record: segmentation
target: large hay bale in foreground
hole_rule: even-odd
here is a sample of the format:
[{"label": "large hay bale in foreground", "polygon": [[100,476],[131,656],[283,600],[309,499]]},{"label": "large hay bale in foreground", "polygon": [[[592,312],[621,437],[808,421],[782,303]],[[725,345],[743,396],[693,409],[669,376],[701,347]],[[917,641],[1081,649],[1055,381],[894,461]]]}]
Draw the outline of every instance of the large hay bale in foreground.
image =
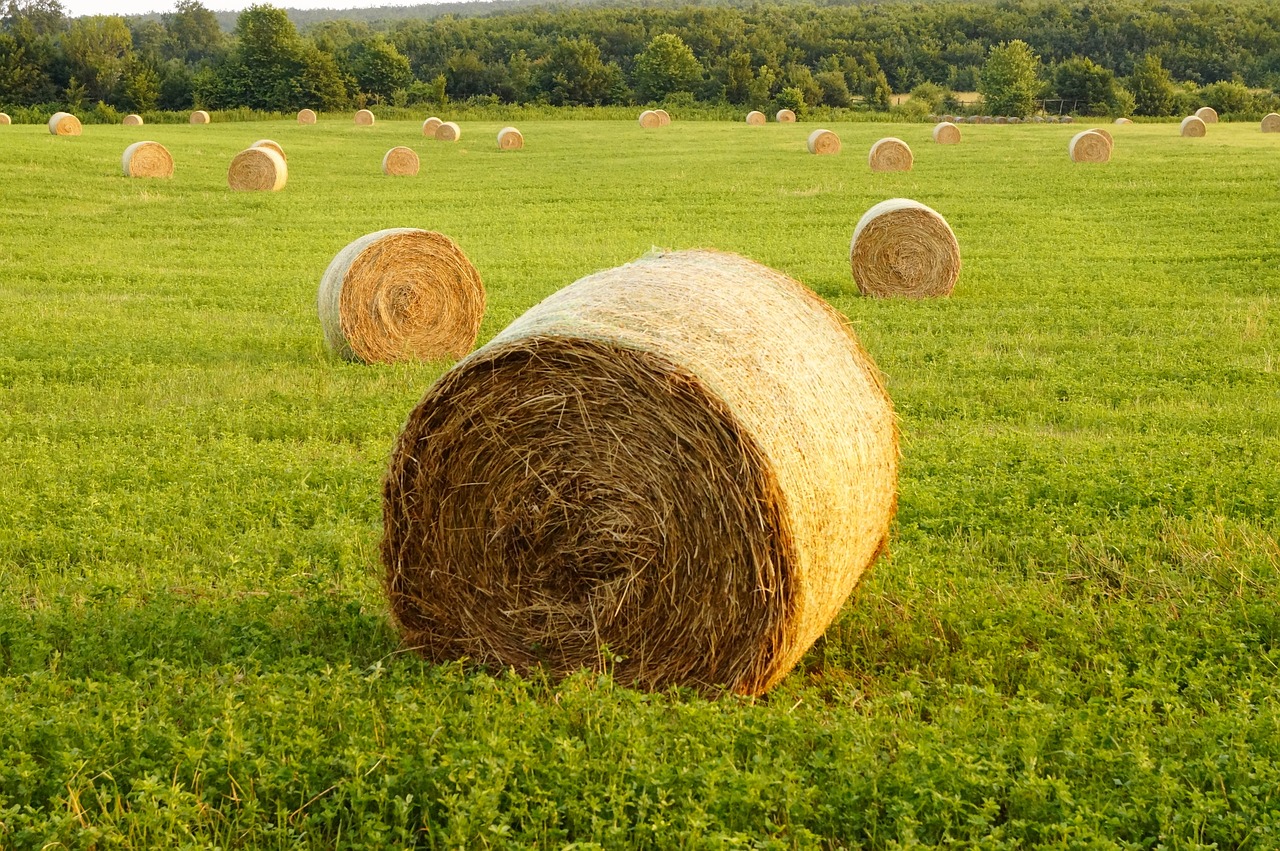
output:
[{"label": "large hay bale in foreground", "polygon": [[287,157],[283,148],[275,141],[268,139],[261,139],[254,142],[250,147],[259,148],[266,148],[275,151],[281,158],[287,162]]},{"label": "large hay bale in foreground", "polygon": [[947,121],[939,122],[933,129],[932,134],[933,140],[937,143],[947,145],[958,144],[961,140],[961,132],[958,126],[951,122]]},{"label": "large hay bale in foreground", "polygon": [[1197,138],[1206,136],[1206,129],[1205,122],[1197,116],[1193,115],[1184,118],[1180,125],[1180,135],[1184,137],[1192,137]]},{"label": "large hay bale in foreground", "polygon": [[398,146],[387,151],[382,161],[382,170],[385,175],[392,176],[414,176],[418,174],[420,167],[420,161],[418,155],[410,147]]},{"label": "large hay bale in foreground", "polygon": [[517,128],[509,126],[501,129],[497,135],[497,143],[500,151],[521,150],[524,146],[524,141],[523,136]]},{"label": "large hay bale in foreground", "polygon": [[189,123],[193,125],[206,125],[211,123],[211,116],[207,111],[201,110],[194,110],[189,117]]},{"label": "large hay bale in foreground", "polygon": [[1093,128],[1089,128],[1088,132],[1092,132],[1102,136],[1112,150],[1114,149],[1114,138],[1110,132],[1104,128],[1098,127]]},{"label": "large hay bale in foreground", "polygon": [[355,125],[360,126],[373,126],[375,123],[375,116],[369,109],[359,109],[354,115],[353,120]]},{"label": "large hay bale in foreground", "polygon": [[353,241],[335,256],[323,275],[319,288],[318,309],[327,350],[346,359],[368,362],[391,362],[410,359],[435,360],[447,357],[460,358],[472,349],[485,308],[485,291],[478,272],[456,244],[443,234],[412,228],[394,228],[371,233]]},{"label": "large hay bale in foreground", "polygon": [[1274,113],[1270,113],[1261,120],[1261,132],[1268,133],[1280,132],[1280,114]]},{"label": "large hay bale in foreground", "polygon": [[1106,163],[1111,159],[1112,147],[1105,136],[1093,130],[1085,130],[1076,134],[1069,142],[1069,154],[1072,161],[1079,163]]},{"label": "large hay bale in foreground", "polygon": [[144,124],[144,119],[139,114],[130,114],[125,116],[122,122],[122,126],[140,126]]},{"label": "large hay bale in foreground", "polygon": [[661,126],[661,120],[654,110],[645,110],[640,113],[638,120],[641,127],[645,129],[654,129]]},{"label": "large hay bale in foreground", "polygon": [[82,125],[78,118],[70,113],[62,112],[55,112],[48,121],[48,127],[50,134],[58,136],[80,136],[82,132]]},{"label": "large hay bale in foreground", "polygon": [[1219,119],[1218,113],[1211,107],[1205,106],[1195,110],[1197,111],[1193,114],[1206,124],[1213,123],[1218,123]]},{"label": "large hay bale in foreground", "polygon": [[459,140],[461,135],[460,125],[452,121],[442,122],[437,128],[435,138],[440,141],[451,142],[455,142]]},{"label": "large hay bale in foreground", "polygon": [[795,123],[797,119],[796,113],[790,109],[784,108],[777,111],[775,118],[778,123]]},{"label": "large hay bale in foreground", "polygon": [[666,126],[670,125],[672,120],[671,117],[665,109],[659,108],[653,111],[658,118],[660,123],[659,126]]},{"label": "large hay bale in foreground", "polygon": [[316,112],[308,108],[304,108],[297,113],[297,123],[301,125],[315,125],[317,122],[317,116]]},{"label": "large hay bale in foreground", "polygon": [[835,132],[820,128],[811,132],[807,139],[807,148],[809,153],[817,155],[834,155],[839,154],[841,147],[841,141]]},{"label": "large hay bale in foreground", "polygon": [[767,123],[767,119],[764,113],[756,110],[752,110],[746,115],[745,124],[752,126],[763,126]]},{"label": "large hay bale in foreground", "polygon": [[239,191],[278,191],[287,184],[287,165],[282,156],[272,149],[264,147],[251,147],[234,156],[228,170],[228,184],[231,189]]},{"label": "large hay bale in foreground", "polygon": [[422,136],[433,139],[436,137],[436,132],[443,122],[441,119],[435,116],[431,116],[424,121],[422,127]]},{"label": "large hay bale in foreground", "polygon": [[609,669],[618,682],[653,689],[683,684],[708,692],[762,693],[781,680],[826,628],[885,546],[896,504],[897,440],[892,408],[878,371],[841,316],[798,282],[744,258],[705,250],[655,255],[583,278],[537,305],[435,383],[410,415],[395,448],[384,487],[383,559],[391,608],[407,644],[434,660],[458,659],[566,675],[582,668]]},{"label": "large hay bale in foreground", "polygon": [[950,295],[957,281],[962,265],[957,239],[945,219],[933,209],[910,199],[896,198],[876,204],[863,215],[855,228],[850,246],[850,265],[854,280],[862,294],[881,297],[900,296],[919,298]]},{"label": "large hay bale in foreground", "polygon": [[886,137],[875,142],[869,150],[868,161],[871,170],[877,172],[890,172],[911,171],[913,164],[913,155],[908,145],[900,139],[893,137]]},{"label": "large hay bale in foreground", "polygon": [[0,112],[0,126],[6,126],[11,125],[11,117],[6,113]]},{"label": "large hay bale in foreground", "polygon": [[162,144],[152,141],[140,141],[127,146],[122,157],[122,167],[125,176],[141,178],[171,178],[174,172],[174,161],[170,153]]}]

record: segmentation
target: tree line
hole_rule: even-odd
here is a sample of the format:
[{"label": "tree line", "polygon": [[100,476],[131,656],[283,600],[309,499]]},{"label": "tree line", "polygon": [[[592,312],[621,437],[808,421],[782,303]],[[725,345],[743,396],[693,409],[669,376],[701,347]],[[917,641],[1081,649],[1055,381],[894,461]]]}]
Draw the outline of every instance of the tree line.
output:
[{"label": "tree line", "polygon": [[[710,104],[804,110],[822,107],[926,112],[963,111],[955,92],[981,92],[980,111],[1021,116],[1040,109],[1098,115],[1177,115],[1207,103],[1222,113],[1248,115],[1276,108],[1280,78],[1280,5],[1258,1],[1018,0],[818,6],[811,3],[753,3],[746,5],[511,7],[499,12],[371,22],[340,17],[298,27],[282,8],[256,4],[240,14],[229,33],[199,0],[182,0],[160,18],[68,17],[58,0],[8,0],[0,25],[0,107],[132,111],[241,108],[275,111],[448,103],[582,105],[635,104]],[[908,104],[892,107],[893,93],[913,93]]]}]

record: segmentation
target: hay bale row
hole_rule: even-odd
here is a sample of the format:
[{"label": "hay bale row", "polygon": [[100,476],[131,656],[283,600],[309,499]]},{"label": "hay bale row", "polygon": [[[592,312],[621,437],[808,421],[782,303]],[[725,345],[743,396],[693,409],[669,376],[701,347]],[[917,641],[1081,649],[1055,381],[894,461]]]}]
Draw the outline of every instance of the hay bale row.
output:
[{"label": "hay bale row", "polygon": [[1180,136],[1195,138],[1204,137],[1206,133],[1206,127],[1203,119],[1195,115],[1184,117],[1180,125]]},{"label": "hay bale row", "polygon": [[524,146],[524,141],[523,136],[517,128],[509,126],[501,129],[497,135],[497,144],[500,151],[522,150]]},{"label": "hay bale row", "polygon": [[807,139],[807,148],[809,153],[817,155],[834,155],[839,154],[841,147],[841,141],[835,132],[820,128],[811,132]]},{"label": "hay bale row", "polygon": [[66,112],[57,112],[48,120],[48,129],[51,134],[57,136],[80,136],[82,132],[82,126],[80,120],[75,116]]},{"label": "hay bale row", "polygon": [[1069,142],[1068,149],[1071,161],[1081,163],[1106,163],[1111,159],[1112,146],[1107,137],[1095,129],[1089,129],[1076,134]]},{"label": "hay bale row", "polygon": [[170,153],[162,144],[152,141],[141,141],[130,144],[125,150],[122,157],[123,172],[126,177],[141,178],[172,178],[174,171],[174,161]]},{"label": "hay bale row", "polygon": [[278,191],[287,184],[287,165],[282,155],[270,147],[251,147],[242,151],[234,157],[228,170],[228,184],[231,189],[239,191]]},{"label": "hay bale row", "polygon": [[879,372],[840,314],[795,280],[744,258],[703,250],[654,255],[582,279],[544,300],[434,383],[411,414],[396,444],[384,485],[382,554],[390,607],[406,642],[432,660],[458,659],[558,674],[609,667],[617,681],[654,689],[683,684],[709,692],[762,693],[783,678],[830,623],[885,546],[896,505],[897,437],[892,406]]},{"label": "hay bale row", "polygon": [[297,113],[297,122],[301,125],[315,125],[317,121],[317,116],[316,112],[308,108],[304,108]]},{"label": "hay bale row", "polygon": [[949,121],[944,121],[937,124],[932,131],[932,138],[936,143],[946,145],[959,144],[961,141],[961,132],[958,126]]},{"label": "hay bale row", "polygon": [[746,124],[753,126],[762,126],[767,123],[767,119],[764,113],[754,110],[747,114],[746,119]]},{"label": "hay bale row", "polygon": [[875,142],[870,149],[868,159],[870,169],[875,172],[890,172],[911,171],[913,164],[913,155],[911,150],[905,142],[895,137],[886,137]]},{"label": "hay bale row", "polygon": [[392,176],[414,176],[418,174],[420,166],[419,156],[410,147],[398,146],[387,151],[382,161],[382,170],[385,175]]},{"label": "hay bale row", "polygon": [[189,123],[193,125],[206,125],[211,123],[211,118],[209,113],[204,110],[197,110],[192,112],[189,118]]},{"label": "hay bale row", "polygon": [[857,223],[850,245],[850,265],[853,278],[862,294],[880,297],[902,296],[916,298],[945,296],[951,293],[958,279],[961,263],[957,238],[945,219],[933,209],[910,199],[896,198],[879,203],[868,210]]},{"label": "hay bale row", "polygon": [[125,116],[122,122],[122,126],[140,126],[144,124],[144,119],[139,114],[130,114]]}]

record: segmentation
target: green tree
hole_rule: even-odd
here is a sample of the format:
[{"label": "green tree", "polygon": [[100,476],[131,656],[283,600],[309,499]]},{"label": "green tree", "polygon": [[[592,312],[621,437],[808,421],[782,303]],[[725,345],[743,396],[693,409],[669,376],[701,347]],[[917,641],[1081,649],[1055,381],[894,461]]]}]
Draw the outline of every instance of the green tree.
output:
[{"label": "green tree", "polygon": [[242,106],[266,110],[290,110],[305,105],[301,84],[303,42],[284,10],[267,5],[253,5],[238,16],[236,29],[237,45],[232,54],[219,66],[217,86],[207,86],[198,73],[195,81],[196,100],[208,105],[221,107]]},{"label": "green tree", "polygon": [[600,50],[594,43],[585,38],[570,39],[563,38],[558,39],[545,65],[546,74],[543,87],[553,105],[589,104],[602,104],[608,101],[620,75],[616,66],[607,65],[602,61]]},{"label": "green tree", "polygon": [[1159,57],[1153,54],[1147,54],[1135,64],[1133,74],[1129,82],[1129,88],[1134,98],[1136,114],[1148,116],[1165,116],[1173,114],[1176,106],[1177,94],[1172,75],[1163,65]]},{"label": "green tree", "polygon": [[1254,111],[1254,96],[1243,83],[1236,81],[1221,81],[1204,86],[1200,90],[1200,95],[1204,104],[1213,108],[1221,115],[1248,113]]},{"label": "green tree", "polygon": [[168,58],[176,58],[190,64],[219,57],[224,52],[225,37],[214,14],[197,0],[179,0],[175,6],[174,11],[163,14],[161,19],[169,37]]},{"label": "green tree", "polygon": [[992,48],[981,70],[978,82],[978,91],[982,95],[986,110],[993,114],[1017,116],[1025,116],[1033,111],[1040,86],[1038,79],[1039,58],[1026,43],[1019,39]]},{"label": "green tree", "polygon": [[131,110],[141,112],[154,109],[159,103],[161,87],[161,78],[153,68],[136,62],[126,75],[123,92],[122,105]]},{"label": "green tree", "polygon": [[1116,103],[1116,86],[1114,74],[1090,59],[1076,57],[1061,63],[1054,73],[1054,92],[1068,104],[1068,109],[1090,115],[1103,115]]},{"label": "green tree", "polygon": [[676,92],[692,92],[702,79],[703,69],[690,48],[677,34],[664,33],[654,37],[642,52],[636,56],[635,68],[633,77],[637,94],[642,101],[659,101]]},{"label": "green tree", "polygon": [[83,85],[90,100],[111,101],[128,65],[132,50],[132,35],[123,18],[116,16],[93,16],[76,19],[63,37],[62,41],[72,72]]},{"label": "green tree", "polygon": [[354,74],[359,90],[373,97],[375,102],[388,100],[396,89],[407,88],[414,79],[410,67],[409,60],[380,34],[369,39],[357,42],[350,47],[351,59],[350,66]]},{"label": "green tree", "polygon": [[815,74],[814,78],[821,91],[821,102],[826,105],[836,107],[847,107],[851,105],[852,99],[845,76],[840,70],[827,70]]},{"label": "green tree", "polygon": [[315,44],[308,42],[302,46],[299,57],[299,105],[326,110],[340,109],[348,105],[349,99],[346,81],[334,56],[319,49]]}]

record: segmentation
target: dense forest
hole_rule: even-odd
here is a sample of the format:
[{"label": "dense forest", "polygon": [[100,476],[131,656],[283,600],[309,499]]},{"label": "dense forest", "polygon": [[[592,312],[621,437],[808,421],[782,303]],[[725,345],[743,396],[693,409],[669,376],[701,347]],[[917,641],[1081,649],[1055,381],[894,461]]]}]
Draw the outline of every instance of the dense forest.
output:
[{"label": "dense forest", "polygon": [[[934,3],[677,5],[479,3],[475,12],[379,19],[304,17],[300,25],[284,9],[258,4],[239,14],[229,32],[199,0],[182,0],[160,17],[68,17],[58,0],[8,0],[0,25],[0,108],[20,114],[62,109],[110,115],[123,111],[247,108],[274,111],[449,103],[587,105],[651,103],[806,109],[824,107],[915,112],[961,111],[953,92],[980,92],[985,100],[972,108],[1011,116],[1043,110],[1103,115],[1176,115],[1206,103],[1227,114],[1252,115],[1275,108],[1280,80],[1280,4],[1247,0],[1156,2],[1152,0],[939,0]],[[891,106],[893,93],[912,93],[905,105]]]}]

